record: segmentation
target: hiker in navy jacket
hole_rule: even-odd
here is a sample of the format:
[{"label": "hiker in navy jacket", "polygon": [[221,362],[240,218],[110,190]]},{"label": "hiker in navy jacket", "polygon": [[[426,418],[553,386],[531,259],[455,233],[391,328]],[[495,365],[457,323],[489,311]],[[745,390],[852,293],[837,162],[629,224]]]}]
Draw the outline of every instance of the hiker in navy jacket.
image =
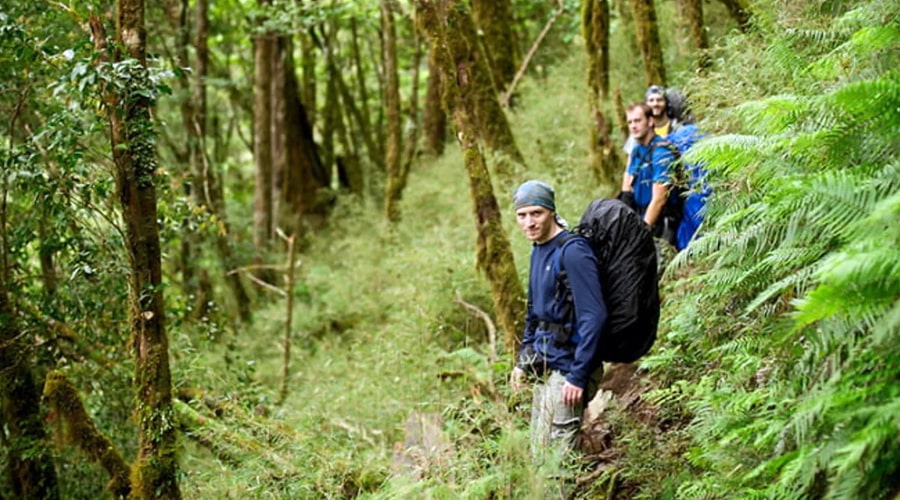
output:
[{"label": "hiker in navy jacket", "polygon": [[[603,368],[596,353],[606,320],[607,314],[594,253],[585,239],[573,235],[565,229],[565,223],[556,213],[553,188],[541,181],[527,181],[517,189],[514,199],[517,220],[526,237],[534,243],[531,258],[528,293],[527,324],[519,355],[519,360],[511,375],[511,385],[514,391],[523,387],[529,373],[536,376],[531,416],[532,450],[536,456],[552,444],[555,449],[567,450],[571,448],[581,423],[584,406],[596,390],[596,381]],[[561,293],[557,282],[561,272],[567,277],[571,294]]]}]

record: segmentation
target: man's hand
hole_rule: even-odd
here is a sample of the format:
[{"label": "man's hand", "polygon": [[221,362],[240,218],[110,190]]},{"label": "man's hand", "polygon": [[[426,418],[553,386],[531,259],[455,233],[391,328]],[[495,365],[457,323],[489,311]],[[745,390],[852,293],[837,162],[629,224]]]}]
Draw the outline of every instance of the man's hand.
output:
[{"label": "man's hand", "polygon": [[518,391],[524,388],[526,384],[526,373],[520,367],[515,367],[512,372],[510,376],[510,386],[513,391]]},{"label": "man's hand", "polygon": [[564,385],[562,391],[562,398],[564,403],[568,406],[574,406],[581,402],[583,394],[583,388],[578,387],[574,385],[567,381]]}]

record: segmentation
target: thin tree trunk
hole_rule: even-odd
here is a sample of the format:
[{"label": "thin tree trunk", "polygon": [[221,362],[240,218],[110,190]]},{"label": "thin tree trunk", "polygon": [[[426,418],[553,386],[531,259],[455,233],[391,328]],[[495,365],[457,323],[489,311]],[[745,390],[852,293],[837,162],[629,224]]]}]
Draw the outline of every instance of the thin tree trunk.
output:
[{"label": "thin tree trunk", "polygon": [[237,267],[230,237],[231,233],[225,206],[222,185],[212,164],[222,164],[218,161],[211,161],[206,153],[207,121],[207,96],[206,81],[209,64],[208,36],[209,30],[208,0],[197,0],[196,64],[194,69],[195,83],[195,123],[200,141],[195,162],[199,167],[199,180],[194,183],[199,188],[195,193],[195,199],[199,204],[201,199],[213,214],[218,218],[223,230],[216,233],[216,246],[218,255],[225,272],[225,281],[232,293],[234,304],[242,321],[249,321],[251,317],[251,300],[239,274],[227,272]]},{"label": "thin tree trunk", "polygon": [[47,298],[55,297],[57,292],[58,282],[58,278],[54,258],[55,252],[53,243],[50,236],[49,231],[52,226],[50,222],[50,207],[45,205],[41,207],[42,223],[38,229],[40,241],[39,244],[39,258],[41,270],[41,274],[44,292]]},{"label": "thin tree trunk", "polygon": [[711,64],[711,60],[708,51],[709,47],[707,35],[704,24],[702,5],[702,0],[680,0],[681,10],[682,14],[689,28],[691,40],[697,55],[696,63],[698,71],[703,72],[707,70]]},{"label": "thin tree trunk", "polygon": [[582,31],[588,58],[588,81],[592,96],[599,96],[604,100],[609,99],[609,67],[610,15],[609,2],[605,0],[584,0],[582,15]]},{"label": "thin tree trunk", "polygon": [[[273,54],[273,40],[270,34],[261,34],[255,38],[254,121],[254,168],[255,186],[254,193],[253,242],[258,253],[257,260],[261,260],[261,253],[269,244],[273,235],[272,219],[273,215],[272,184],[273,165],[272,150],[272,112],[271,81]],[[268,4],[270,0],[258,0],[262,8]]]},{"label": "thin tree trunk", "polygon": [[489,61],[495,87],[500,94],[512,82],[517,66],[514,54],[516,43],[513,19],[513,9],[510,0],[472,0],[472,9],[473,17],[482,35],[483,42]]},{"label": "thin tree trunk", "polygon": [[[190,80],[187,72],[182,71],[177,74],[177,79],[181,92],[179,107],[184,135],[184,149],[182,153],[176,152],[176,157],[189,163],[185,168],[184,177],[189,179],[184,185],[184,195],[190,197],[199,187],[197,173],[199,168],[196,164],[199,141],[195,124],[196,114],[190,90]],[[174,0],[167,5],[168,20],[175,33],[175,51],[173,65],[179,68],[186,68],[190,66],[188,51],[190,32],[187,19],[189,4],[188,0]],[[196,232],[191,229],[190,217],[185,217],[181,226],[181,245],[180,268],[182,280],[182,290],[185,296],[195,296],[197,292],[197,282],[194,264],[197,260],[195,253],[198,249]]]},{"label": "thin tree trunk", "polygon": [[[374,130],[369,105],[368,87],[366,81],[362,53],[359,46],[357,20],[352,17],[350,21],[351,33],[351,47],[355,69],[356,87],[359,94],[358,99],[359,104],[358,108],[360,131],[363,135],[367,145],[373,146],[371,149],[367,148],[370,158],[380,171],[385,169],[384,161],[385,157],[384,151],[379,146],[385,142],[376,139],[376,134]],[[343,100],[352,102],[356,100],[351,98]],[[342,84],[347,84],[341,79]]]},{"label": "thin tree trunk", "polygon": [[317,102],[316,56],[315,45],[309,32],[302,32],[299,36],[301,52],[301,77],[299,87],[300,99],[305,109],[310,126],[314,127],[317,116],[316,110]]},{"label": "thin tree trunk", "polygon": [[289,42],[288,37],[279,35],[273,38],[272,47],[272,71],[269,76],[271,88],[271,108],[272,184],[271,188],[272,206],[272,229],[281,228],[291,233],[296,220],[296,216],[292,216],[290,208],[282,202],[284,183],[287,168],[285,87],[286,73],[285,67],[286,47]]},{"label": "thin tree trunk", "polygon": [[420,67],[423,50],[419,30],[415,28],[414,35],[414,48],[412,64],[413,72],[411,80],[411,88],[407,111],[408,134],[405,141],[404,156],[401,171],[401,187],[405,190],[412,164],[416,156],[418,149],[418,142],[420,126],[419,121],[419,112],[418,108],[419,96]]},{"label": "thin tree trunk", "polygon": [[614,104],[620,136],[623,141],[630,135],[629,128],[625,116],[625,107],[620,88],[617,87],[614,94]]},{"label": "thin tree trunk", "polygon": [[[342,119],[339,104],[339,96],[336,82],[329,78],[326,82],[324,114],[324,123],[320,130],[321,140],[321,159],[324,170],[332,171],[334,165],[335,151],[335,134],[337,130],[337,122]],[[329,24],[328,32],[324,38],[326,64],[327,68],[334,64],[335,41],[337,29],[333,22]]]},{"label": "thin tree trunk", "polygon": [[603,113],[600,100],[606,101],[609,97],[609,68],[610,12],[608,0],[585,0],[582,13],[582,25],[588,59],[589,108],[593,121],[589,136],[592,167],[599,182],[614,184],[619,174],[621,162],[618,152],[610,136],[609,123]]},{"label": "thin tree trunk", "polygon": [[442,98],[442,74],[434,59],[435,48],[428,48],[428,75],[423,115],[424,144],[426,152],[434,156],[439,156],[443,154],[446,136],[447,118]]},{"label": "thin tree trunk", "polygon": [[[339,103],[338,108],[344,111],[339,117],[335,124],[336,127],[335,132],[341,145],[343,151],[343,155],[336,158],[336,168],[340,186],[349,189],[351,193],[358,194],[364,193],[366,188],[365,183],[365,176],[361,165],[360,158],[355,142],[351,141],[348,130],[352,118],[346,105],[341,106]],[[336,79],[331,79],[331,81],[336,81]]]},{"label": "thin tree trunk", "polygon": [[466,57],[468,39],[464,38],[466,31],[459,29],[458,4],[452,0],[417,0],[417,6],[423,21],[423,25],[437,54],[439,67],[445,73],[447,109],[451,111],[464,157],[472,198],[477,231],[477,264],[486,275],[490,284],[498,322],[504,333],[505,347],[509,353],[517,352],[524,321],[525,309],[525,295],[517,274],[511,247],[502,224],[500,209],[493,191],[490,175],[477,142],[478,119],[476,115],[478,94],[469,88],[480,81],[468,77],[475,71],[469,65],[480,63]]},{"label": "thin tree trunk", "polygon": [[[135,465],[134,495],[140,498],[180,498],[177,475],[176,437],[173,423],[172,398],[161,267],[161,256],[155,186],[156,160],[151,130],[150,103],[145,91],[150,85],[146,65],[144,5],[142,0],[118,0],[117,42],[125,51],[125,55],[138,63],[122,83],[121,90],[108,86],[103,91],[110,127],[111,144],[116,173],[116,185],[123,211],[129,260],[131,266],[130,305],[132,344],[135,354],[135,373],[134,382],[137,398],[136,420],[139,424],[138,456]],[[93,16],[91,21],[97,53],[105,54],[105,38],[99,18]]]},{"label": "thin tree trunk", "polygon": [[285,207],[291,211],[291,219],[299,221],[294,233],[300,235],[304,229],[303,225],[308,222],[315,228],[323,224],[329,208],[331,172],[323,166],[314,140],[313,131],[306,114],[306,110],[299,98],[299,86],[291,45],[285,50],[284,91],[283,101],[286,108],[285,123],[287,164],[288,168],[285,179]]},{"label": "thin tree trunk", "polygon": [[294,297],[296,252],[294,247],[295,235],[292,235],[286,238],[288,259],[285,274],[286,280],[285,284],[286,300],[286,315],[284,336],[282,376],[278,402],[280,405],[284,402],[288,394],[290,373],[291,347]]},{"label": "thin tree trunk", "polygon": [[633,16],[635,23],[637,39],[643,61],[646,86],[655,85],[666,86],[666,76],[656,14],[653,0],[630,0]]},{"label": "thin tree trunk", "polygon": [[387,138],[385,152],[386,180],[385,187],[385,217],[392,222],[396,222],[400,219],[399,202],[402,196],[401,164],[402,144],[402,119],[400,105],[399,82],[397,63],[396,30],[394,20],[393,8],[391,0],[380,0],[383,41],[383,54],[382,58],[385,82],[384,95],[385,114],[387,119]]},{"label": "thin tree trunk", "polygon": [[[337,85],[341,98],[342,103],[349,116],[356,122],[358,129],[358,135],[362,136],[363,140],[368,156],[379,170],[383,167],[384,160],[383,156],[376,159],[376,154],[382,149],[375,144],[373,135],[365,129],[369,128],[366,123],[366,119],[360,106],[356,105],[355,99],[350,89],[347,85],[336,65],[332,64],[329,70],[330,77]],[[352,128],[348,119],[348,128]]]}]

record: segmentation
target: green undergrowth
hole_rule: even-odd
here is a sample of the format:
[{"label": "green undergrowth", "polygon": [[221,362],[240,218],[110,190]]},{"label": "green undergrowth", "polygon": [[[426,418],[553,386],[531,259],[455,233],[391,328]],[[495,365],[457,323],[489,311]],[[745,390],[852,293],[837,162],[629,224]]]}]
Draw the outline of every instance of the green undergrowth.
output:
[{"label": "green undergrowth", "polygon": [[[511,356],[503,351],[502,337],[497,339],[498,363],[489,367],[488,326],[457,303],[458,298],[492,314],[489,287],[474,267],[475,225],[462,158],[454,146],[441,159],[421,159],[415,166],[402,204],[403,220],[392,228],[383,222],[379,206],[351,198],[340,198],[329,227],[315,234],[310,247],[300,255],[292,332],[292,355],[287,399],[279,406],[275,398],[281,381],[285,302],[273,297],[266,309],[256,312],[254,324],[202,343],[185,334],[175,339],[177,379],[235,401],[261,421],[273,421],[292,429],[293,442],[283,439],[268,445],[291,466],[280,472],[265,469],[265,461],[244,463],[238,470],[221,466],[206,451],[190,443],[183,488],[188,496],[205,497],[214,494],[340,498],[364,493],[388,499],[411,495],[438,498],[482,498],[496,493],[519,498],[539,498],[546,487],[530,465],[527,442],[527,415],[520,405],[509,406],[506,382]],[[522,84],[523,102],[510,116],[525,156],[536,159],[517,169],[514,179],[494,179],[521,278],[525,280],[530,244],[516,231],[510,204],[513,185],[533,176],[558,186],[560,212],[574,219],[597,193],[590,176],[579,87],[582,73],[578,57],[573,65],[538,82]],[[442,415],[450,450],[427,466],[417,482],[392,474],[391,463],[395,447],[402,445],[407,418],[412,413]],[[544,86],[567,89],[552,95],[542,95]]]},{"label": "green undergrowth", "polygon": [[[711,51],[720,62],[707,75],[676,74],[695,98],[703,129],[711,136],[694,158],[707,161],[715,191],[705,236],[680,255],[662,284],[665,300],[659,341],[641,366],[645,392],[633,407],[613,406],[605,421],[612,433],[612,450],[593,477],[595,462],[580,464],[575,476],[590,479],[577,490],[582,497],[649,498],[888,498],[898,490],[897,416],[897,256],[897,214],[898,34],[896,5],[875,1],[858,8],[835,1],[795,5],[782,17],[760,15],[754,32],[722,39]],[[203,448],[185,439],[183,491],[189,497],[334,498],[546,498],[556,485],[529,462],[526,401],[509,393],[505,383],[510,357],[498,343],[498,362],[490,366],[487,326],[456,303],[457,297],[491,314],[490,289],[474,267],[475,227],[462,157],[454,146],[440,159],[421,158],[415,165],[402,204],[403,220],[392,228],[382,221],[380,204],[340,197],[329,227],[318,232],[300,258],[292,334],[292,354],[287,399],[278,405],[286,304],[273,296],[251,324],[212,338],[174,333],[176,382],[238,405],[242,412],[222,412],[228,431],[266,445],[237,466],[224,465]],[[522,82],[517,106],[508,115],[528,165],[515,167],[511,179],[493,179],[523,284],[530,246],[515,226],[509,204],[515,184],[532,177],[555,185],[560,213],[573,223],[591,198],[613,195],[613,188],[598,186],[589,169],[583,62],[577,43],[569,60]],[[407,475],[396,471],[410,415],[440,415],[443,440],[437,452],[423,455]]]}]

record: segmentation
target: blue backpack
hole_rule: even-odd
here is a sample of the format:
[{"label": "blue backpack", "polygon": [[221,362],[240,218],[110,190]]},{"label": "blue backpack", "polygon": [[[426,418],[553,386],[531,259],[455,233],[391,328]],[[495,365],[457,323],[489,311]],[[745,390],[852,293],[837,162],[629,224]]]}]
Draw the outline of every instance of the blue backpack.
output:
[{"label": "blue backpack", "polygon": [[[678,250],[684,249],[694,236],[704,217],[706,200],[712,192],[706,181],[706,171],[700,164],[683,162],[681,166],[682,175],[687,179],[683,191],[682,215],[676,234],[676,246]],[[691,148],[695,142],[704,136],[695,124],[685,124],[673,131],[665,139],[674,144],[682,157]]]}]

